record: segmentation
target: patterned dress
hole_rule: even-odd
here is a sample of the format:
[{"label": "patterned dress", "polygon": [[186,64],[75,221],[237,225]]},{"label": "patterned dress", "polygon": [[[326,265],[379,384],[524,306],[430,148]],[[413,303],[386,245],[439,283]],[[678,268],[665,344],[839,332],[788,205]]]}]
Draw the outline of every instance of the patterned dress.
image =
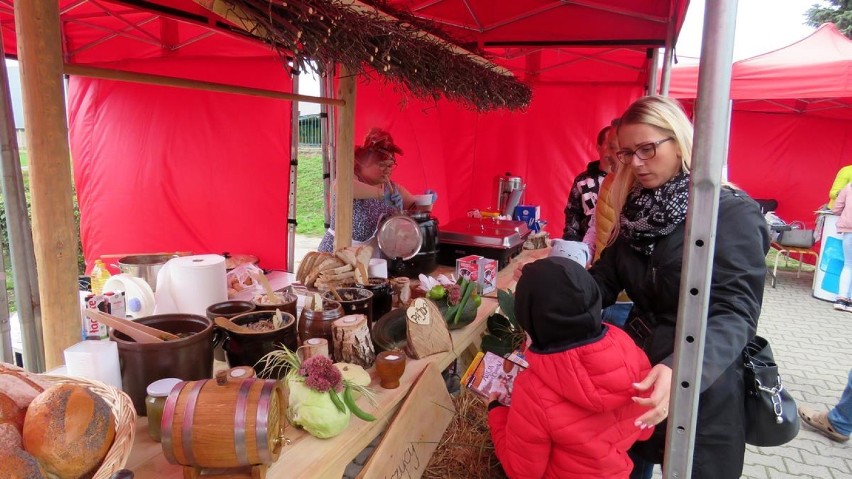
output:
[{"label": "patterned dress", "polygon": [[[396,209],[392,206],[386,204],[383,199],[353,199],[352,226],[352,241],[364,243],[369,241],[375,235],[379,221],[385,216],[396,213]],[[319,252],[334,252],[334,235],[328,230],[324,236],[318,248]],[[334,225],[335,219],[333,208],[330,219],[331,224]],[[334,194],[332,197],[332,205],[337,200]],[[398,189],[397,185],[392,182],[393,188]]]}]

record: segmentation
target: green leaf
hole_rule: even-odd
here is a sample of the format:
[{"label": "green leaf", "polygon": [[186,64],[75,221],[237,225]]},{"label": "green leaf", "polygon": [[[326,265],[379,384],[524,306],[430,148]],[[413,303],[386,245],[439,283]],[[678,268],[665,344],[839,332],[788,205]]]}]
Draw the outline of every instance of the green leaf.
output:
[{"label": "green leaf", "polygon": [[498,290],[497,294],[498,298],[498,303],[502,312],[507,318],[514,328],[521,331],[524,330],[517,321],[515,315],[515,300],[514,293],[510,290]]}]

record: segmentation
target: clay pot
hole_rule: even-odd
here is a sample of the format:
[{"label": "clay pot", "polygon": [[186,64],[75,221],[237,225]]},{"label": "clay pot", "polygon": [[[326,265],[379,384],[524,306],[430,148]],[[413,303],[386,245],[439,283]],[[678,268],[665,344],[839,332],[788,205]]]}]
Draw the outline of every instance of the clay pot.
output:
[{"label": "clay pot", "polygon": [[336,301],[340,303],[344,310],[345,315],[362,314],[367,316],[368,328],[372,330],[373,310],[373,293],[365,288],[337,288],[337,293],[341,296],[342,300],[337,299],[333,292],[329,291],[323,294],[323,301]]},{"label": "clay pot", "polygon": [[296,317],[297,315],[297,296],[291,292],[285,292],[286,302],[281,304],[261,304],[255,303],[255,311],[271,311],[273,312],[277,309],[290,314]]},{"label": "clay pot", "polygon": [[368,285],[357,285],[358,288],[366,289],[373,293],[372,306],[372,322],[373,324],[392,309],[393,295],[393,290],[388,279],[384,278],[370,278]]},{"label": "clay pot", "polygon": [[[230,319],[238,315],[250,312],[255,310],[255,303],[248,301],[227,301],[216,303],[208,307],[206,311],[207,318],[215,322],[215,317],[224,317]],[[227,361],[221,343],[218,343],[214,349],[214,359],[218,361]]]},{"label": "clay pot", "polygon": [[197,380],[212,378],[213,362],[214,330],[212,321],[202,316],[187,314],[165,314],[140,318],[135,322],[178,335],[185,334],[191,335],[176,340],[153,343],[138,343],[121,332],[114,330],[110,330],[110,338],[117,343],[122,379],[122,388],[130,397],[138,415],[142,416],[146,415],[145,399],[147,386],[157,380],[172,377],[187,380]]},{"label": "clay pot", "polygon": [[[230,331],[223,332],[226,336],[223,346],[228,363],[230,367],[245,366],[252,366],[259,377],[266,364],[257,364],[260,359],[270,352],[281,349],[280,344],[293,351],[297,350],[296,320],[291,314],[282,312],[284,326],[278,329],[264,332],[238,333]],[[274,311],[255,311],[232,317],[231,322],[243,326],[265,319],[271,320],[275,315]]]},{"label": "clay pot", "polygon": [[323,301],[323,311],[315,311],[309,308],[303,308],[298,323],[298,331],[300,344],[309,339],[315,337],[323,338],[327,340],[329,345],[333,345],[333,338],[332,325],[333,321],[345,315],[344,311],[340,303],[333,301]]},{"label": "clay pot", "polygon": [[405,368],[406,356],[404,352],[399,350],[393,350],[389,351],[383,351],[377,355],[375,365],[377,374],[379,378],[381,387],[387,389],[394,389],[400,387],[400,379],[404,372]]}]

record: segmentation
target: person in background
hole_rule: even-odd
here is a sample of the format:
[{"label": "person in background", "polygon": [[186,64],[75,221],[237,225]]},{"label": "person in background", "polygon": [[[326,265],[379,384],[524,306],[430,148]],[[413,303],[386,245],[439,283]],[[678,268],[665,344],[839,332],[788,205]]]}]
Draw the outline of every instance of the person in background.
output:
[{"label": "person in background", "polygon": [[637,439],[649,437],[653,428],[638,429],[633,423],[646,409],[635,401],[633,386],[650,372],[650,362],[624,331],[601,323],[601,297],[597,285],[582,265],[566,257],[549,257],[526,265],[515,294],[515,315],[528,337],[529,346],[524,356],[530,366],[515,377],[511,405],[507,407],[494,400],[489,403],[488,421],[496,454],[509,478],[546,478],[563,479],[601,477],[626,479],[633,467],[626,452]]},{"label": "person in background", "polygon": [[852,312],[852,277],[852,184],[848,184],[842,188],[837,196],[831,209],[833,214],[839,215],[836,225],[837,230],[842,236],[842,245],[844,261],[843,267],[840,274],[838,293],[834,306],[836,310]]},{"label": "person in background", "polygon": [[613,159],[606,157],[606,146],[605,142],[607,134],[611,127],[606,126],[597,134],[597,147],[599,159],[588,164],[586,170],[578,175],[573,182],[569,194],[567,205],[564,211],[565,215],[565,224],[562,239],[572,241],[582,241],[588,228],[588,224],[597,201],[600,185],[604,178],[611,169]]},{"label": "person in background", "polygon": [[846,386],[838,403],[829,411],[824,411],[820,412],[810,407],[802,405],[798,409],[799,415],[804,422],[830,439],[837,442],[847,442],[852,431],[852,369],[849,372]]},{"label": "person in background", "polygon": [[[379,221],[382,217],[410,208],[414,205],[414,197],[402,186],[392,181],[391,176],[397,163],[396,156],[403,153],[402,149],[394,143],[392,137],[387,131],[373,127],[366,136],[363,145],[356,147],[354,154],[354,164],[352,225],[352,236],[353,244],[365,244],[373,241]],[[326,252],[334,252],[334,231],[329,229],[321,241],[317,251]],[[331,225],[335,222],[332,209]],[[434,199],[435,193],[427,190],[426,194],[432,194]],[[337,191],[336,182],[333,186],[333,191]],[[329,204],[334,204],[334,195]]]},{"label": "person in background", "polygon": [[[671,387],[688,202],[693,130],[691,123],[677,101],[667,97],[649,96],[635,101],[624,113],[617,129],[619,149],[616,156],[621,163],[613,182],[610,198],[618,219],[608,245],[589,271],[599,286],[605,307],[611,305],[623,289],[635,303],[624,329],[647,354],[653,366],[651,371],[636,387],[637,391],[650,393],[650,398],[637,398],[637,402],[648,409],[635,423],[639,429],[657,426],[650,440],[635,443],[630,455],[652,463],[662,463],[669,406]],[[769,248],[769,230],[758,205],[743,192],[727,186],[720,189],[716,238],[710,282],[705,341],[695,435],[692,477],[696,479],[735,479],[741,476],[745,451],[744,392],[742,350],[755,335],[762,303],[766,271],[765,256]],[[637,477],[649,477],[646,464],[637,464]]]},{"label": "person in background", "polygon": [[836,175],[835,179],[830,189],[828,207],[829,209],[833,208],[836,199],[840,191],[846,186],[852,182],[852,165],[848,165],[840,169]]}]

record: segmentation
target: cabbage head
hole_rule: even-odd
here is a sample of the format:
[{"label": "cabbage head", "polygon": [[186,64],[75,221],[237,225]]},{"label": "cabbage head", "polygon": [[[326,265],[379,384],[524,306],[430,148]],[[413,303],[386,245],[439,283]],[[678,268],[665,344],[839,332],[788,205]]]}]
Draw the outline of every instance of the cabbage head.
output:
[{"label": "cabbage head", "polygon": [[288,418],[292,424],[303,428],[309,433],[318,438],[330,438],[339,434],[348,426],[350,419],[350,413],[347,409],[343,414],[333,403],[328,392],[319,392],[305,386],[304,382],[292,378],[287,381],[289,393]]}]

